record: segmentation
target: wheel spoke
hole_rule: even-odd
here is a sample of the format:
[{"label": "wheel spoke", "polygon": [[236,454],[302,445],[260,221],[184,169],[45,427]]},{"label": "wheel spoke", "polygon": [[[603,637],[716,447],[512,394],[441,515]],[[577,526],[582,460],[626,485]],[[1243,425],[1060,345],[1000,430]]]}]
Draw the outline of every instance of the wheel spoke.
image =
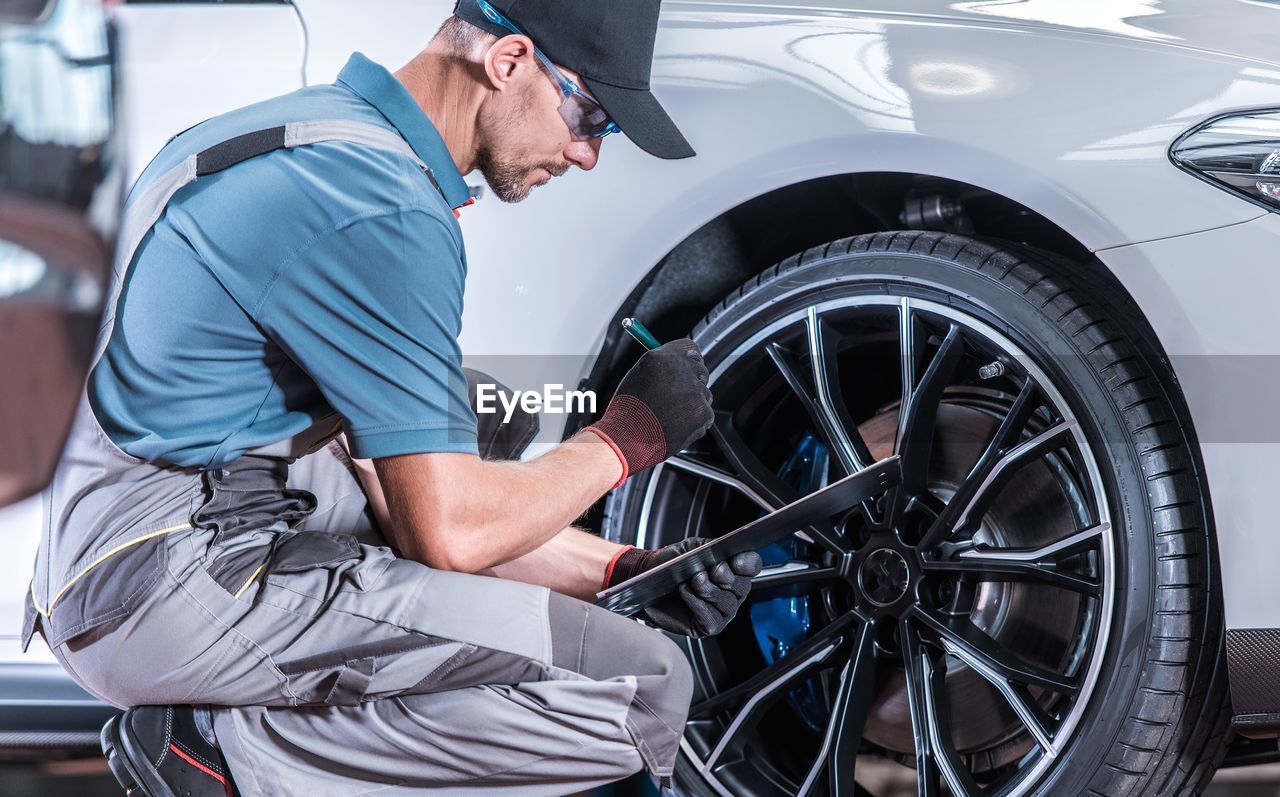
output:
[{"label": "wheel spoke", "polygon": [[914,385],[906,404],[901,407],[897,451],[902,457],[903,481],[894,492],[890,507],[890,526],[894,526],[912,498],[923,493],[926,489],[934,435],[943,392],[953,375],[965,348],[959,325],[952,324],[937,351],[927,367],[918,385]]},{"label": "wheel spoke", "polygon": [[793,502],[800,497],[798,493],[767,468],[739,435],[733,424],[732,416],[728,412],[717,411],[710,432],[726,460],[741,482],[766,502],[771,509],[777,509]]},{"label": "wheel spoke", "polygon": [[951,732],[950,706],[945,689],[946,666],[943,660],[934,661],[927,654],[921,658],[922,678],[927,725],[931,748],[936,752],[937,765],[952,797],[968,797],[982,794],[983,790],[975,781],[956,750]]},{"label": "wheel spoke", "polygon": [[945,781],[950,797],[978,797],[984,791],[973,778],[955,748],[951,731],[950,707],[945,690],[946,667],[943,658],[934,656],[918,637],[911,621],[905,617],[900,624],[910,712],[912,718],[917,764],[917,790],[920,795],[940,795],[941,782]]},{"label": "wheel spoke", "polygon": [[821,629],[813,636],[782,658],[772,663],[742,683],[696,704],[691,707],[689,717],[694,718],[708,717],[745,701],[749,702],[757,692],[775,691],[798,675],[826,658],[843,640],[842,635],[854,621],[860,619],[851,613],[847,613]]},{"label": "wheel spoke", "polygon": [[937,418],[943,392],[955,369],[963,352],[963,340],[959,326],[952,324],[917,386],[913,388],[908,402],[902,410],[901,432],[897,448],[903,459],[903,488],[909,492],[918,492],[924,488]]},{"label": "wheel spoke", "polygon": [[769,343],[766,347],[767,353],[808,415],[815,426],[821,433],[830,451],[834,453],[846,474],[856,472],[855,461],[852,457],[850,445],[840,440],[840,430],[832,426],[828,415],[810,395],[798,372],[790,361],[791,356],[783,347],[776,343]]},{"label": "wheel spoke", "polygon": [[728,750],[738,748],[737,742],[743,731],[754,726],[776,699],[784,695],[787,687],[796,681],[816,665],[822,663],[839,647],[840,641],[835,640],[801,658],[792,652],[782,660],[790,665],[775,672],[774,677],[751,695],[741,709],[736,713],[702,766],[707,771],[713,771]]},{"label": "wheel spoke", "polygon": [[899,348],[901,383],[900,409],[895,447],[895,452],[901,448],[901,440],[905,439],[906,410],[909,405],[916,381],[915,321],[910,299],[905,297],[900,300],[899,313]]},{"label": "wheel spoke", "polygon": [[[711,434],[731,468],[736,472],[738,480],[753,493],[768,504],[770,512],[797,501],[801,496],[766,467],[743,440],[734,427],[731,413],[717,412],[711,430]],[[804,531],[810,540],[837,555],[843,555],[848,548],[840,539],[833,526],[828,522],[823,524],[809,526]]]},{"label": "wheel spoke", "polygon": [[982,453],[956,492],[922,539],[920,548],[928,550],[942,543],[951,534],[961,510],[969,504],[978,488],[983,483],[1002,454],[1016,443],[1035,409],[1036,388],[1032,380],[1027,379],[1019,393]]},{"label": "wheel spoke", "polygon": [[1057,757],[1057,750],[1050,727],[1053,722],[1026,687],[1009,679],[991,667],[985,659],[974,655],[971,650],[944,638],[942,643],[945,651],[970,667],[999,691],[1043,750],[1051,757]]},{"label": "wheel spoke", "polygon": [[848,545],[840,537],[830,523],[823,526],[810,526],[802,531],[797,531],[796,534],[822,547],[837,557],[844,556],[848,551]]},{"label": "wheel spoke", "polygon": [[854,777],[857,756],[866,722],[876,695],[877,674],[872,625],[866,622],[862,627],[852,658],[842,674],[841,686],[845,693],[834,703],[830,727],[835,729],[829,756],[831,793],[837,795],[854,793],[856,789]]},{"label": "wheel spoke", "polygon": [[1056,542],[1033,548],[998,548],[976,547],[960,551],[954,558],[942,560],[924,559],[923,569],[929,572],[951,572],[961,574],[974,574],[982,581],[1013,581],[1046,584],[1095,597],[1101,595],[1102,581],[1059,569],[1063,560],[1094,548],[1109,529],[1109,524],[1104,523],[1076,533]]},{"label": "wheel spoke", "polygon": [[[1024,662],[978,628],[966,617],[939,616],[917,606],[912,613],[922,627],[936,635],[942,643],[949,646],[948,652],[955,650],[975,661],[980,662],[984,670],[1005,681],[1047,689],[1073,698],[1080,690],[1073,678],[1058,674],[1038,666]],[[960,653],[952,653],[961,659]]]},{"label": "wheel spoke", "polygon": [[[816,307],[810,306],[806,318],[810,364],[821,424],[826,424],[829,438],[836,441],[834,447],[837,457],[846,473],[852,473],[870,465],[875,461],[857,425],[849,414],[842,390],[836,347],[830,343],[829,327],[818,315]],[[869,523],[875,523],[877,514],[874,500],[867,500],[862,505],[864,516]]]},{"label": "wheel spoke", "polygon": [[1087,528],[1055,542],[1032,548],[992,548],[980,547],[962,551],[957,556],[962,559],[984,561],[1002,561],[1036,563],[1053,563],[1091,549],[1110,529],[1110,523],[1104,523]]},{"label": "wheel spoke", "polygon": [[956,530],[966,529],[976,525],[1000,491],[1022,466],[1038,459],[1060,445],[1060,439],[1072,431],[1077,424],[1074,420],[1059,422],[1033,437],[1019,444],[998,458],[987,475],[976,487],[968,504],[961,509],[956,521]]},{"label": "wheel spoke", "polygon": [[940,771],[933,743],[934,734],[930,732],[930,726],[936,719],[937,711],[930,711],[928,705],[935,691],[925,683],[932,675],[929,653],[919,639],[910,621],[904,617],[899,624],[909,705],[916,758],[917,792],[918,797],[941,797]]},{"label": "wheel spoke", "polygon": [[678,454],[668,459],[665,464],[730,488],[744,495],[765,511],[772,511],[778,507],[773,505],[766,499],[741,480],[731,474],[713,466],[700,462],[684,454]]},{"label": "wheel spoke", "polygon": [[843,398],[835,349],[827,343],[829,338],[826,326],[818,316],[816,308],[811,306],[808,310],[806,322],[810,362],[820,422],[826,426],[830,437],[835,443],[835,453],[847,473],[853,473],[871,464],[873,459],[865,442],[849,414]]},{"label": "wheel spoke", "polygon": [[960,560],[943,560],[926,563],[922,569],[930,573],[951,572],[963,574],[976,574],[978,581],[999,582],[1036,583],[1060,588],[1092,597],[1098,596],[1101,591],[1100,581],[1067,572],[1058,571],[1051,566],[1039,565],[1032,563],[1001,561],[977,561],[967,558]]},{"label": "wheel spoke", "polygon": [[1061,445],[1061,438],[1073,431],[1077,424],[1074,420],[1061,421],[1030,438],[1010,447],[1005,438],[1011,435],[1015,440],[1025,423],[1026,417],[1019,424],[1019,416],[1030,416],[1030,387],[1023,391],[986,450],[946,507],[921,540],[921,550],[931,550],[955,535],[977,527],[990,505],[1021,467],[1034,461]]},{"label": "wheel spoke", "polygon": [[[774,341],[766,346],[767,353],[816,428],[822,435],[829,448],[846,474],[853,473],[870,463],[869,453],[864,457],[858,450],[858,445],[865,453],[866,447],[855,429],[852,434],[857,435],[857,444],[853,443],[853,438],[836,413],[829,400],[822,399],[828,388],[816,382],[813,391],[818,394],[817,398],[810,395],[810,388],[804,381],[792,360],[794,355]],[[815,378],[826,378],[815,374]],[[815,364],[814,369],[822,367]]]},{"label": "wheel spoke", "polygon": [[810,562],[794,560],[780,564],[766,566],[752,581],[752,594],[765,590],[805,585],[834,580],[840,577],[840,572],[836,568],[823,566]]},{"label": "wheel spoke", "polygon": [[807,797],[815,792],[821,782],[821,774],[826,769],[831,795],[854,795],[860,793],[854,778],[855,765],[862,734],[875,694],[876,675],[872,625],[864,623],[855,641],[850,659],[841,670],[837,690],[832,703],[830,716],[821,746],[795,797]]}]

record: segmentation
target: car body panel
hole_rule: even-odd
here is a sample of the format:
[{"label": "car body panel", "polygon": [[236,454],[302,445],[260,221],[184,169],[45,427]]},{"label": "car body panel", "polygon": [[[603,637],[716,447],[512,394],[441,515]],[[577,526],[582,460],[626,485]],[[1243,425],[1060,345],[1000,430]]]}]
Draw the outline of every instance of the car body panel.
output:
[{"label": "car body panel", "polygon": [[1145,40],[1168,46],[1243,57],[1273,64],[1280,63],[1276,42],[1280,4],[1273,0],[1074,0],[955,0],[949,3],[930,0],[862,0],[855,2],[816,2],[812,0],[732,0],[714,5],[764,9],[781,8],[816,14],[865,15],[872,14],[951,20],[968,24],[1009,23],[1047,36],[1066,31],[1080,31],[1126,39]]},{"label": "car body panel", "polygon": [[[518,209],[482,204],[463,215],[471,261],[463,348],[478,366],[500,372],[501,358],[477,358],[477,354],[579,353],[594,352],[617,308],[648,269],[689,232],[747,198],[818,176],[860,171],[902,170],[950,177],[1001,193],[1042,213],[1091,248],[1114,270],[1146,313],[1184,382],[1194,385],[1188,397],[1194,420],[1212,432],[1202,436],[1223,554],[1229,627],[1277,625],[1273,602],[1254,602],[1256,584],[1280,585],[1236,574],[1236,568],[1259,569],[1255,540],[1270,536],[1273,522],[1264,498],[1280,473],[1268,445],[1214,441],[1217,419],[1229,412],[1241,424],[1265,417],[1265,407],[1253,406],[1244,415],[1228,404],[1199,354],[1245,355],[1267,340],[1265,304],[1279,286],[1266,254],[1277,251],[1272,231],[1278,217],[1195,179],[1168,164],[1167,146],[1184,128],[1223,110],[1280,103],[1280,71],[1196,50],[1142,42],[1117,45],[1114,37],[1084,36],[1072,46],[1093,51],[1097,71],[1074,93],[1029,90],[1053,84],[1063,65],[1049,66],[1051,48],[996,58],[1017,37],[1033,43],[1036,37],[1004,30],[957,33],[911,22],[937,45],[979,51],[988,64],[1004,59],[1033,83],[1015,105],[915,96],[913,128],[896,130],[888,92],[865,92],[864,109],[830,108],[814,74],[764,76],[760,64],[734,60],[727,51],[736,38],[718,23],[698,24],[682,4],[669,14],[658,56],[659,93],[686,130],[725,130],[719,139],[690,134],[701,155],[688,163],[661,163],[610,141],[595,174],[566,177]],[[1020,119],[1053,118],[1062,104],[1097,118],[1089,135],[1041,130],[1031,137]],[[891,22],[886,32],[866,35],[888,49],[886,61],[903,65],[929,50],[919,39],[899,45]],[[1116,47],[1138,63],[1116,90],[1099,99],[1087,89],[1121,68]],[[1195,75],[1194,99],[1185,85],[1163,97],[1143,96],[1145,83],[1161,95],[1160,76],[1173,71]],[[690,48],[679,58],[717,79],[681,79],[674,55],[686,40]],[[744,49],[787,53],[798,39],[781,35]],[[1225,281],[1213,246],[1228,253],[1243,282]],[[536,374],[507,379],[516,388],[538,385],[551,361],[543,359]],[[576,382],[571,357],[553,361],[564,370],[548,381]],[[1256,286],[1247,312],[1232,298],[1242,285]],[[544,418],[544,442],[557,439],[559,418]],[[874,25],[841,25],[841,36],[853,38]],[[554,234],[566,218],[574,221],[574,236]],[[722,33],[726,44],[718,50],[711,42]],[[864,87],[843,87],[847,97]]]},{"label": "car body panel", "polygon": [[122,113],[128,140],[128,170],[130,183],[138,177],[151,159],[174,135],[215,115],[300,88],[303,84],[302,69],[306,41],[298,15],[291,6],[275,3],[253,4],[173,3],[125,4],[115,11],[121,51]]},{"label": "car body panel", "polygon": [[1275,563],[1280,561],[1280,537],[1274,501],[1280,476],[1280,418],[1275,411],[1276,396],[1280,396],[1280,337],[1277,333],[1275,299],[1280,283],[1275,254],[1280,251],[1280,214],[1269,213],[1249,223],[1101,252],[1101,256],[1137,300],[1160,335],[1193,414],[1210,488],[1219,540],[1225,604],[1229,628],[1268,628],[1280,625],[1280,579],[1275,578]]},{"label": "car body panel", "polygon": [[306,66],[307,84],[312,85],[332,82],[353,51],[359,51],[392,71],[406,63],[425,46],[441,23],[453,11],[454,0],[380,0],[355,7],[347,0],[294,0],[305,20],[309,46]]},{"label": "car body panel", "polygon": [[[749,198],[814,177],[864,171],[904,171],[931,174],[978,185],[1032,207],[1094,250],[1233,224],[1258,217],[1258,209],[1169,166],[1167,145],[1181,131],[1218,108],[1209,102],[1230,89],[1234,103],[1246,107],[1280,101],[1280,70],[1214,56],[1082,34],[1059,52],[1022,31],[995,28],[961,29],[943,23],[831,19],[816,22],[717,10],[714,19],[706,18],[713,8],[673,3],[661,34],[656,70],[659,95],[690,134],[700,157],[679,164],[653,161],[628,144],[607,142],[594,174],[575,174],[538,191],[535,199],[515,209],[483,203],[463,216],[472,264],[468,296],[468,319],[507,318],[506,324],[467,323],[463,348],[470,352],[568,352],[583,348],[583,316],[557,318],[563,307],[597,307],[596,342],[612,312],[645,273],[677,242],[706,222]],[[943,48],[979,53],[998,98],[957,97],[902,89],[896,78]],[[834,77],[826,62],[860,50],[879,65],[858,80]],[[1178,68],[1196,75],[1199,85],[1164,94],[1156,78]],[[1074,88],[1060,84],[1071,55],[1093,70]],[[1143,64],[1103,97],[1094,90],[1134,60]],[[1027,121],[1065,117],[1087,120],[1071,131]],[[501,265],[527,256],[540,266],[536,286],[527,270]],[[562,219],[573,219],[574,236],[558,235]],[[518,341],[505,332],[508,324],[523,330]],[[791,57],[752,57],[750,53],[791,53]]]}]

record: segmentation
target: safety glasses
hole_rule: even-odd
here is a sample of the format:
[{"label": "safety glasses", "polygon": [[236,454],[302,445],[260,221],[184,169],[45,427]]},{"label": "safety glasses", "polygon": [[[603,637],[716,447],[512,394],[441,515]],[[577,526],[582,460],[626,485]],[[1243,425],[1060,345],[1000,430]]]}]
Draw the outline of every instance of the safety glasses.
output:
[{"label": "safety glasses", "polygon": [[[574,140],[583,141],[606,136],[621,131],[597,101],[578,87],[576,83],[563,74],[535,44],[534,50],[536,55],[546,68],[551,78],[558,86],[563,96],[559,111]],[[481,11],[488,20],[518,35],[528,35],[484,0],[475,0]]]}]

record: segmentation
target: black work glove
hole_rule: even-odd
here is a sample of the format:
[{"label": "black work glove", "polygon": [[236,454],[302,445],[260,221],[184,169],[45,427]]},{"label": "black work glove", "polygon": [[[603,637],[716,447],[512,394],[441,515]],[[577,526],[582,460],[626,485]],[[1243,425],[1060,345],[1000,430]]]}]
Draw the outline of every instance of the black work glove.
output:
[{"label": "black work glove", "polygon": [[622,461],[624,471],[618,485],[631,474],[657,464],[699,439],[712,424],[711,393],[707,386],[708,372],[696,343],[688,338],[672,341],[644,354],[624,377],[600,420],[587,428],[600,436],[611,445]]},{"label": "black work glove", "polygon": [[[757,552],[746,552],[734,556],[729,561],[716,564],[710,572],[701,571],[679,586],[677,593],[667,596],[641,611],[641,616],[655,626],[670,632],[697,638],[718,634],[729,624],[749,593],[752,578],[761,572],[763,561]],[[617,555],[606,574],[604,589],[623,582],[704,544],[710,540],[694,537],[658,549],[648,550],[629,548]]]}]

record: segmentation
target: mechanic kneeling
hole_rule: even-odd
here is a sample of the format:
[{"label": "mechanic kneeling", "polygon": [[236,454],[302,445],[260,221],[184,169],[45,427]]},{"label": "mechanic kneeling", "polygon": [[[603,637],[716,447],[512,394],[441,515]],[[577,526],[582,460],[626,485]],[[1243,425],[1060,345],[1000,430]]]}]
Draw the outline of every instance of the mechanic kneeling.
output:
[{"label": "mechanic kneeling", "polygon": [[[104,750],[121,785],[146,795],[351,795],[394,786],[398,793],[564,795],[642,770],[669,783],[691,696],[692,676],[680,649],[657,631],[589,604],[595,592],[667,561],[698,541],[647,552],[619,546],[570,527],[605,492],[698,439],[712,422],[706,367],[692,340],[676,341],[642,355],[597,423],[535,460],[509,462],[529,440],[525,430],[478,436],[458,346],[466,262],[455,212],[470,199],[462,175],[478,168],[500,200],[514,202],[572,166],[593,169],[605,134],[622,131],[655,156],[678,159],[694,153],[648,89],[659,1],[607,4],[585,0],[463,0],[428,47],[395,75],[356,54],[333,85],[314,87],[215,118],[177,137],[158,155],[130,194],[114,281],[92,371],[64,457],[45,497],[46,524],[30,594],[24,643],[37,628],[73,678],[101,699],[132,710],[103,729]],[[762,563],[747,553],[693,578],[645,615],[650,624],[678,634],[715,635],[734,617]],[[572,227],[547,232],[549,248]]]}]

